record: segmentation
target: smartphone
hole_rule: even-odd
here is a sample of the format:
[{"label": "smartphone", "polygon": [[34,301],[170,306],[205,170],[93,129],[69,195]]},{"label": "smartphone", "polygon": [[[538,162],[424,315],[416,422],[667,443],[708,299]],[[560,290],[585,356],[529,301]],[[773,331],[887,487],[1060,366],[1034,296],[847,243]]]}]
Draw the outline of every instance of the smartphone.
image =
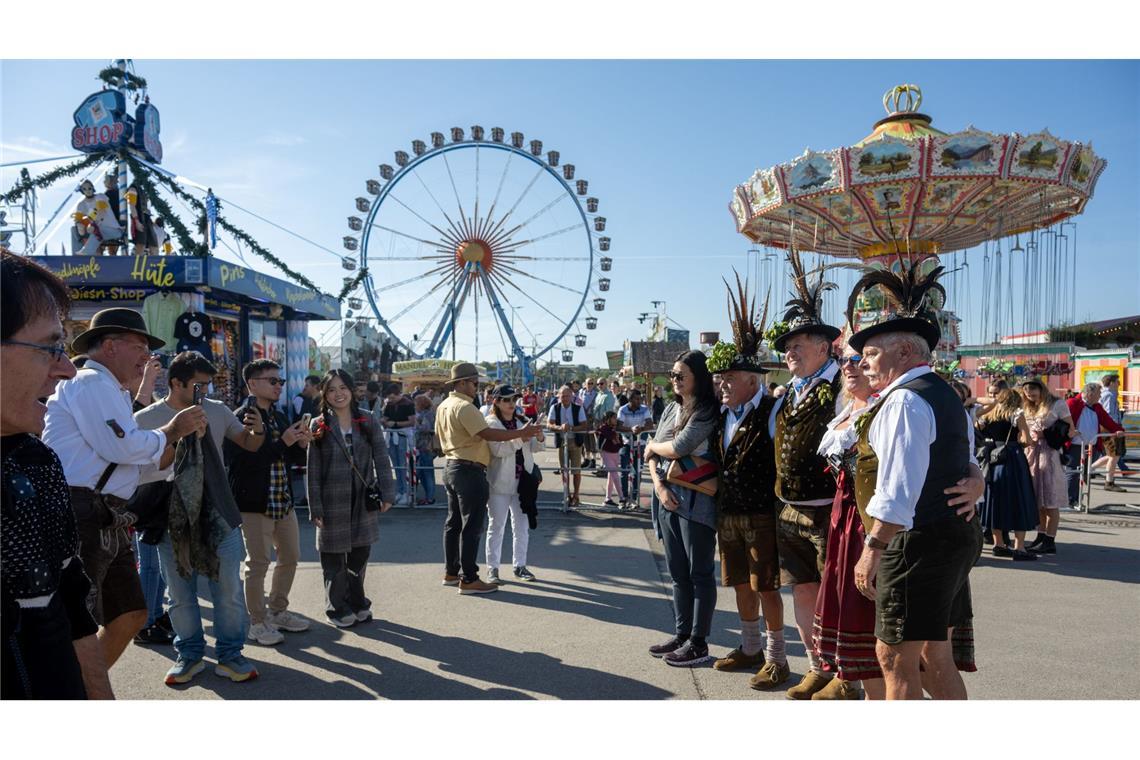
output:
[{"label": "smartphone", "polygon": [[310,425],[311,417],[312,415],[309,413],[305,413],[307,414],[302,415],[300,422],[301,422],[301,428],[304,430],[308,430]]},{"label": "smartphone", "polygon": [[202,389],[202,384],[196,382],[193,386],[193,405],[201,405],[203,396]]},{"label": "smartphone", "polygon": [[161,368],[168,370],[171,359],[171,355],[162,353],[155,353],[151,355],[153,359],[157,359],[159,361]]}]

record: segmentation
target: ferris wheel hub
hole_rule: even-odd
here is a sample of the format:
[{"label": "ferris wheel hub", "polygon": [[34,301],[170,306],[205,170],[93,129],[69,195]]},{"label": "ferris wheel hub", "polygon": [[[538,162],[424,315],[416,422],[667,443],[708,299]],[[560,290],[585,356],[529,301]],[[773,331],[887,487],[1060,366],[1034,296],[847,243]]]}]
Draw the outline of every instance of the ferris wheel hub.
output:
[{"label": "ferris wheel hub", "polygon": [[483,270],[489,270],[493,256],[491,247],[486,242],[476,239],[462,241],[456,248],[457,264],[461,267],[469,263],[474,264],[480,264]]}]

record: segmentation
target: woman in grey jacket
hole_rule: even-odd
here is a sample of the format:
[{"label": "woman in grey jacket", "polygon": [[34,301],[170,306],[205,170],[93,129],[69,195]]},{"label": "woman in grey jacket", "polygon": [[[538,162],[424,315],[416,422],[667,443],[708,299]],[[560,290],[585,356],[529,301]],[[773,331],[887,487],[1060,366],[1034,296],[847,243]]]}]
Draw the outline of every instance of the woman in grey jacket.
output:
[{"label": "woman in grey jacket", "polygon": [[716,541],[716,505],[713,497],[666,482],[666,474],[672,461],[689,455],[708,456],[710,438],[716,426],[719,410],[705,356],[701,351],[687,351],[678,356],[670,373],[675,399],[664,409],[654,440],[647,444],[645,453],[661,510],[658,519],[668,566],[673,583],[673,601],[676,621],[675,636],[667,642],[650,647],[650,653],[674,666],[695,666],[711,660],[707,640],[716,603],[716,582],[714,576]]},{"label": "woman in grey jacket", "polygon": [[328,372],[320,386],[319,416],[310,423],[314,439],[308,449],[308,495],[310,518],[317,528],[316,536],[326,595],[326,615],[333,625],[343,628],[371,619],[371,602],[364,594],[364,579],[371,546],[379,537],[378,513],[366,508],[367,485],[378,484],[383,502],[380,512],[388,511],[395,499],[395,487],[383,431],[375,418],[361,411],[353,397],[353,379],[346,371],[338,369]]}]

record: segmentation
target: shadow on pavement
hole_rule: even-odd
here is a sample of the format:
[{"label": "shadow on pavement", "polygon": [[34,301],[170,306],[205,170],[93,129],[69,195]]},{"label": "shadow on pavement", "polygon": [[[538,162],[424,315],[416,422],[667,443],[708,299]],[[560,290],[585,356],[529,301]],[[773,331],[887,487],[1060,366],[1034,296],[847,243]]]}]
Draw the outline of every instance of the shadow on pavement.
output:
[{"label": "shadow on pavement", "polygon": [[396,665],[403,669],[389,680],[386,672],[377,689],[383,697],[403,699],[454,699],[521,696],[516,690],[524,690],[566,700],[587,699],[660,699],[675,696],[667,690],[632,679],[588,668],[566,665],[558,658],[535,651],[518,652],[459,637],[441,636],[388,621],[377,621],[368,627],[351,630],[363,638],[372,638],[399,648],[411,655],[437,661],[441,671],[500,685],[504,690],[486,691],[435,675],[420,669]]},{"label": "shadow on pavement", "polygon": [[1037,562],[1015,562],[990,556],[988,546],[979,562],[979,566],[1005,566],[1010,571],[1046,572],[1059,575],[1099,580],[1116,581],[1131,584],[1140,583],[1140,549],[1104,546],[1080,542],[1081,534],[1098,534],[1102,531],[1071,527],[1064,527],[1057,540],[1058,555],[1041,555]]}]

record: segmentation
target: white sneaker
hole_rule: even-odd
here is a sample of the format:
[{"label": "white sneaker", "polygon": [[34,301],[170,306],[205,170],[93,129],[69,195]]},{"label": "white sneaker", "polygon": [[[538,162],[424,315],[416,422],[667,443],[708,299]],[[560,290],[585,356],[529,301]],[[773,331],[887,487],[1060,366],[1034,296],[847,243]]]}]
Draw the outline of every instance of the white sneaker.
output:
[{"label": "white sneaker", "polygon": [[358,621],[354,613],[338,618],[329,617],[329,622],[333,625],[339,628],[348,628],[355,624]]},{"label": "white sneaker", "polygon": [[290,632],[302,632],[309,629],[310,623],[307,619],[288,610],[284,610],[278,613],[269,612],[267,616],[267,621],[276,628]]},{"label": "white sneaker", "polygon": [[249,639],[265,646],[271,646],[281,643],[285,638],[283,634],[270,624],[266,622],[251,625],[247,635]]},{"label": "white sneaker", "polygon": [[356,622],[361,623],[369,621],[373,619],[373,615],[371,609],[364,609],[366,610],[361,610],[355,613],[355,618]]}]

